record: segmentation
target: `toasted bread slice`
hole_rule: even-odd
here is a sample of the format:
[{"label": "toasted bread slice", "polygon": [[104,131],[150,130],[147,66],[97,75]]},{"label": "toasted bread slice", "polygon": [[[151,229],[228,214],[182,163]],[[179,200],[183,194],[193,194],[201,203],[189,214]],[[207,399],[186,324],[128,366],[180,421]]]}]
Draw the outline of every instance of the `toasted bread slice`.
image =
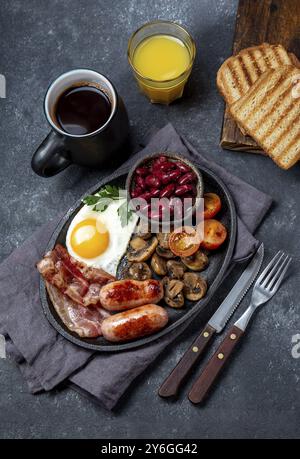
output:
[{"label": "toasted bread slice", "polygon": [[263,73],[246,94],[233,104],[229,108],[231,114],[235,120],[261,147],[281,168],[288,169],[300,159],[300,70],[294,66],[283,66],[276,69],[270,69]]},{"label": "toasted bread slice", "polygon": [[283,65],[292,65],[293,63],[291,58],[282,45],[270,45],[265,43],[259,46],[244,49],[235,56],[228,58],[221,66],[217,74],[217,85],[227,104],[232,104],[245,94],[260,76],[264,72],[270,68],[277,68]]}]

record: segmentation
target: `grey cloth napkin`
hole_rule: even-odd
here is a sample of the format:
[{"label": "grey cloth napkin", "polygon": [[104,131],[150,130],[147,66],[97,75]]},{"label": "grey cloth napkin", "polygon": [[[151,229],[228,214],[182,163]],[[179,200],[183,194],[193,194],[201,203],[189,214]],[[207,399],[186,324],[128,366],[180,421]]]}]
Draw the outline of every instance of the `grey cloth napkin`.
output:
[{"label": "grey cloth napkin", "polygon": [[[67,382],[75,389],[91,397],[108,409],[112,409],[132,381],[153,362],[160,352],[178,336],[189,324],[185,324],[164,337],[146,346],[133,350],[116,353],[94,353],[72,344],[57,333],[48,322],[43,313],[39,297],[39,276],[34,264],[43,256],[47,243],[59,220],[58,218],[39,229],[20,247],[13,252],[0,266],[0,333],[6,337],[6,351],[8,356],[17,363],[32,393],[51,390],[62,382]],[[238,233],[234,261],[239,262],[249,258],[256,249],[258,242],[252,235],[271,205],[271,198],[228,172],[220,166],[204,158],[184,139],[180,137],[170,123],[151,137],[145,148],[131,158],[107,179],[112,179],[127,172],[132,164],[140,158],[149,154],[166,150],[181,153],[200,165],[206,166],[220,176],[227,185],[234,198],[238,215]]]}]

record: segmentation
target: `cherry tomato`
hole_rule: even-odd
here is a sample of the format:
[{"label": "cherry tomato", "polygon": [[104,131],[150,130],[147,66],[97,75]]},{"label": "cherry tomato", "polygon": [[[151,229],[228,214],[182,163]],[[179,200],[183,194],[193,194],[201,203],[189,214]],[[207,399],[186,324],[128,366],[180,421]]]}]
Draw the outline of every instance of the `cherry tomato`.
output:
[{"label": "cherry tomato", "polygon": [[211,219],[220,211],[221,207],[221,200],[219,196],[217,194],[213,193],[208,193],[204,194],[204,220]]},{"label": "cherry tomato", "polygon": [[169,239],[169,246],[171,251],[176,255],[181,257],[185,257],[190,256],[196,252],[199,249],[201,241],[199,234],[195,228],[187,226],[178,228],[171,233]]},{"label": "cherry tomato", "polygon": [[227,235],[227,230],[224,225],[220,222],[214,219],[209,219],[204,221],[204,236],[200,246],[208,250],[214,250],[218,248],[222,244],[223,244],[226,239]]}]

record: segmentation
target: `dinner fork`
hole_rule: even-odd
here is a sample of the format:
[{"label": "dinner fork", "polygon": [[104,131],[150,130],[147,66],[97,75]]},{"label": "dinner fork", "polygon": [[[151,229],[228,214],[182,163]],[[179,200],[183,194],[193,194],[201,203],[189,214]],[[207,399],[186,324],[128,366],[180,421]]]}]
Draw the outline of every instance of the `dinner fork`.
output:
[{"label": "dinner fork", "polygon": [[280,287],[292,259],[282,251],[279,251],[270,262],[258,278],[253,289],[250,305],[229,331],[220,346],[211,358],[198,378],[192,387],[188,395],[189,400],[194,403],[198,403],[202,402],[207,393],[225,364],[241,337],[244,333],[249,322],[253,314],[258,307],[270,300]]}]

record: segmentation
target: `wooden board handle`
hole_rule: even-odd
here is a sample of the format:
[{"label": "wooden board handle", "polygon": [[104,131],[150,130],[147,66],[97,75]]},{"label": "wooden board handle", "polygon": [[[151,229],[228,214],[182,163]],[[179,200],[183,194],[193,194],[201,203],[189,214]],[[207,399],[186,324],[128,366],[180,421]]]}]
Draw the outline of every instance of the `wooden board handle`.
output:
[{"label": "wooden board handle", "polygon": [[206,395],[234,349],[244,332],[234,325],[229,331],[225,338],[217,350],[211,358],[205,367],[203,371],[195,382],[190,391],[188,397],[191,402],[196,404],[201,403]]},{"label": "wooden board handle", "polygon": [[215,333],[215,329],[207,324],[204,328],[201,333],[196,339],[185,353],[176,366],[170,374],[165,380],[161,386],[158,392],[161,397],[170,397],[176,395],[180,386],[187,377],[190,372],[192,368],[198,360],[210,340]]}]

